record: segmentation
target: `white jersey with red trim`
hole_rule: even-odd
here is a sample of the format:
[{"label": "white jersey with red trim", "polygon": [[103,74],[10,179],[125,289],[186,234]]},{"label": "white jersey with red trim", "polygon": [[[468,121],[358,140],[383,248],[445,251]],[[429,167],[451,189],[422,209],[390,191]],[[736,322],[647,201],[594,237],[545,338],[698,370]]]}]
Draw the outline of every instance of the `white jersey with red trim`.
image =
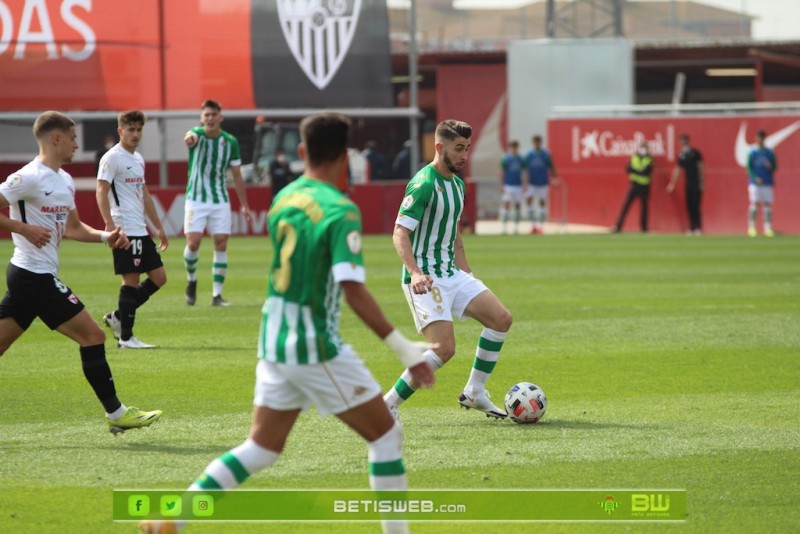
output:
[{"label": "white jersey with red trim", "polygon": [[100,160],[97,179],[109,182],[111,186],[108,195],[112,218],[115,226],[120,226],[125,233],[130,236],[143,236],[148,235],[144,209],[144,192],[145,180],[144,176],[145,166],[143,157],[137,152],[130,153],[118,143],[107,152]]},{"label": "white jersey with red trim", "polygon": [[61,241],[65,231],[69,212],[75,208],[74,191],[74,184],[71,176],[63,170],[55,171],[36,158],[18,171],[10,175],[0,186],[0,194],[8,201],[10,218],[31,225],[44,227],[51,230],[50,241],[39,249],[20,234],[11,233],[15,248],[10,262],[16,266],[35,273],[58,275],[59,257]]}]

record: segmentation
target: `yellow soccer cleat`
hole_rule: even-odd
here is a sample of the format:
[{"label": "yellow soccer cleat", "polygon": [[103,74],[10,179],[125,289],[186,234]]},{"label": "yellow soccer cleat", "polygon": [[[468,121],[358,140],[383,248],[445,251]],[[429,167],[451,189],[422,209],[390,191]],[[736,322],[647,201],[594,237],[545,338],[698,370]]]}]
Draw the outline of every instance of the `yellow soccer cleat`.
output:
[{"label": "yellow soccer cleat", "polygon": [[122,433],[129,429],[142,428],[149,426],[158,420],[161,416],[163,412],[161,410],[145,411],[140,410],[134,407],[127,407],[122,417],[114,421],[110,420],[108,422],[110,432],[114,434]]}]

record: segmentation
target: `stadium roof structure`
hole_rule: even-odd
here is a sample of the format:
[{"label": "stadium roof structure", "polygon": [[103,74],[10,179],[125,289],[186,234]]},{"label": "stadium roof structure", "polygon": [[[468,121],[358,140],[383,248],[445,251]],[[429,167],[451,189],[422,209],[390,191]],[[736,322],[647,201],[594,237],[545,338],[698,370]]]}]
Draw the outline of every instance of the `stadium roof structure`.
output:
[{"label": "stadium roof structure", "polygon": [[[684,77],[685,83],[680,99],[683,104],[800,100],[800,41],[756,40],[751,38],[751,17],[741,13],[710,6],[698,1],[671,1],[633,2],[618,0],[564,0],[555,3],[554,16],[559,20],[555,38],[580,36],[610,37],[608,5],[621,4],[622,35],[634,43],[635,56],[636,104],[673,103],[677,78]],[[417,42],[421,108],[434,108],[435,76],[437,66],[447,64],[504,64],[509,43],[519,40],[542,39],[546,37],[547,2],[543,0],[514,9],[456,9],[451,0],[417,0]],[[389,12],[394,74],[399,84],[408,70],[408,9],[392,8]]]},{"label": "stadium roof structure", "polygon": [[[417,0],[417,20],[418,50],[422,53],[465,52],[487,52],[505,49],[509,42],[522,39],[557,38],[610,37],[617,36],[612,19],[615,15],[615,6],[620,6],[621,35],[629,39],[682,41],[703,39],[714,40],[725,38],[750,38],[752,18],[740,13],[707,5],[697,1],[670,1],[636,2],[616,0],[564,0],[554,2],[553,25],[548,33],[548,7],[546,1],[533,2],[518,8],[492,9],[456,9],[450,0]],[[389,11],[391,41],[393,53],[406,53],[408,40],[408,9],[392,7]]]}]

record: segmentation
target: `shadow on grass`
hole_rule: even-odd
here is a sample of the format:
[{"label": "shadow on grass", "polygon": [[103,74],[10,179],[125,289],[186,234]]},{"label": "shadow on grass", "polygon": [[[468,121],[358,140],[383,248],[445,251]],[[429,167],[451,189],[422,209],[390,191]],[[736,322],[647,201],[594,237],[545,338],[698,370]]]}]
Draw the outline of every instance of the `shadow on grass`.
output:
[{"label": "shadow on grass", "polygon": [[659,425],[653,424],[627,424],[611,422],[599,422],[586,420],[568,419],[545,419],[540,422],[533,424],[517,424],[512,422],[512,426],[521,430],[538,431],[569,430],[577,430],[581,431],[592,430],[624,429],[633,430],[640,430],[648,428],[658,428]]},{"label": "shadow on grass", "polygon": [[[443,422],[441,426],[461,428],[475,428],[479,426],[489,428],[512,428],[522,431],[538,431],[543,432],[559,430],[576,430],[580,431],[595,430],[624,429],[632,430],[636,429],[641,430],[649,428],[655,429],[660,427],[656,424],[627,424],[611,422],[600,422],[587,420],[554,418],[546,419],[534,424],[519,424],[509,420],[500,420],[487,417],[471,421],[467,420]],[[413,418],[409,418],[408,424],[415,425]],[[429,422],[424,426],[432,427],[437,425]]]},{"label": "shadow on grass", "polygon": [[[256,348],[252,347],[210,346],[189,346],[183,345],[177,346],[173,346],[162,344],[157,346],[157,350],[170,350],[182,352],[190,351],[194,353],[200,352],[250,352],[254,354],[254,361],[255,359]],[[144,349],[148,352],[151,352],[151,349]]]},{"label": "shadow on grass", "polygon": [[[43,451],[56,451],[79,450],[84,452],[88,450],[105,451],[116,451],[125,450],[133,452],[153,452],[175,454],[218,454],[231,448],[232,443],[216,444],[203,443],[196,446],[178,446],[160,443],[126,442],[124,436],[116,436],[113,444],[101,445],[71,445],[57,444],[52,446],[40,445],[33,448]],[[3,445],[3,449],[8,452],[14,449],[31,451],[32,447],[28,444]]]}]

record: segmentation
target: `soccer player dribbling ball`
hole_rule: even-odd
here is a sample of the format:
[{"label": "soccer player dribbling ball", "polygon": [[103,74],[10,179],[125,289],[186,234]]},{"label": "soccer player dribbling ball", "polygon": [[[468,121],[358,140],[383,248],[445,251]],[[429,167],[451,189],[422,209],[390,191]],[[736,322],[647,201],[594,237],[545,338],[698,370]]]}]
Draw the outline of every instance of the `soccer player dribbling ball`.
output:
[{"label": "soccer player dribbling ball", "polygon": [[[512,323],[512,315],[482,281],[472,275],[459,229],[459,223],[464,204],[465,183],[457,175],[465,166],[469,152],[472,129],[465,121],[445,120],[438,125],[435,132],[435,155],[433,161],[418,172],[409,183],[397,217],[393,237],[394,246],[403,264],[402,287],[416,324],[417,330],[436,346],[425,353],[434,369],[439,369],[453,357],[456,351],[453,316],[463,320],[470,316],[484,326],[479,338],[469,379],[457,400],[462,407],[476,409],[493,418],[505,418],[508,414],[490,400],[485,385],[499,358],[499,354]],[[383,398],[395,416],[399,405],[408,399],[420,386],[410,371],[406,370]]]}]

